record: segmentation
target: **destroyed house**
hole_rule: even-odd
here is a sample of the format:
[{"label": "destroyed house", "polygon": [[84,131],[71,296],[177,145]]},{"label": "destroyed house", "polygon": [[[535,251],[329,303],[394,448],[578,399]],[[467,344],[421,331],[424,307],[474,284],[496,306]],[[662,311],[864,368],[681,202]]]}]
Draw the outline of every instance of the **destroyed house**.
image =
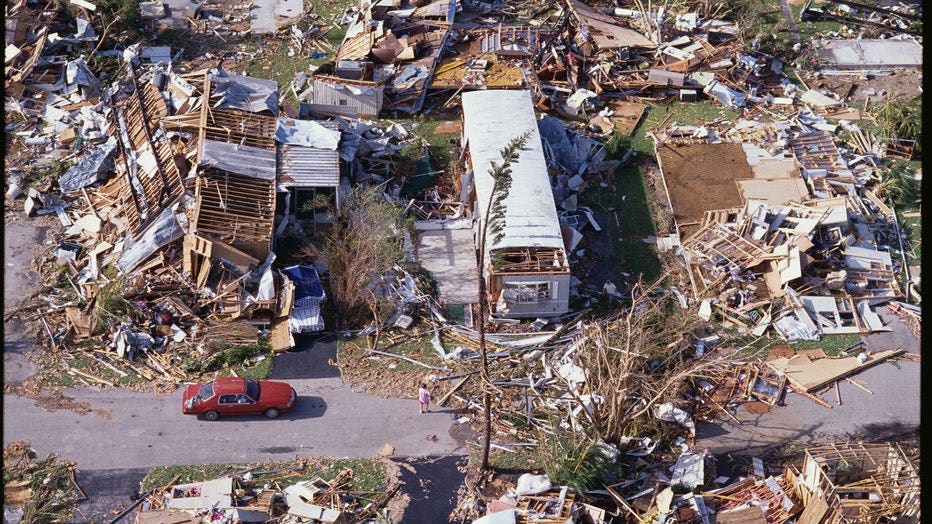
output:
[{"label": "destroyed house", "polygon": [[794,491],[799,497],[804,508],[798,522],[818,522],[830,524],[887,522],[903,518],[907,521],[920,521],[920,478],[916,468],[901,449],[893,444],[836,443],[807,449],[801,471],[797,472],[790,468],[789,475],[794,481]]},{"label": "destroyed house", "polygon": [[568,9],[575,21],[578,31],[575,36],[574,41],[584,56],[590,56],[602,51],[609,51],[624,48],[636,48],[653,49],[658,45],[634,29],[622,26],[620,21],[599,11],[591,6],[578,0],[567,0]]},{"label": "destroyed house", "polygon": [[196,189],[196,208],[192,229],[197,235],[222,241],[249,255],[261,260],[266,258],[272,248],[274,214],[276,198],[276,151],[206,139],[201,146]]},{"label": "destroyed house", "polygon": [[341,174],[338,148],[341,136],[337,122],[297,120],[281,117],[275,134],[276,148],[276,166],[279,195],[277,212],[286,217],[280,225],[280,230],[291,217],[313,220],[317,222],[328,220],[332,213],[339,209],[343,198],[340,188]]},{"label": "destroyed house", "polygon": [[529,138],[511,167],[513,183],[505,202],[503,237],[496,244],[490,235],[485,247],[486,266],[483,270],[497,314],[512,318],[551,317],[562,315],[568,311],[570,271],[537,122],[529,90],[485,90],[464,93],[462,97],[464,134],[463,139],[469,169],[474,173],[474,190],[471,196],[479,226],[483,227],[487,218],[485,214],[493,195],[493,180],[488,173],[493,163],[501,164],[501,149],[514,137],[530,131]]}]

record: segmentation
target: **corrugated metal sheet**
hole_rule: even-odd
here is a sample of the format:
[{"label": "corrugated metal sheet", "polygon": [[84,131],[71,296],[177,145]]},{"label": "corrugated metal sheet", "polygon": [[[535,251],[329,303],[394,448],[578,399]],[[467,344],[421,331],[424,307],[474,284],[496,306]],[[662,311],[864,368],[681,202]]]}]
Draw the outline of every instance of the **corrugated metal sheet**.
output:
[{"label": "corrugated metal sheet", "polygon": [[244,146],[211,140],[204,140],[199,167],[209,167],[245,176],[267,180],[274,180],[276,176],[276,159],[275,152],[250,146]]},{"label": "corrugated metal sheet", "polygon": [[339,154],[337,150],[318,149],[300,146],[286,145],[278,147],[279,183],[287,187],[307,188],[318,187],[338,187],[340,181]]},{"label": "corrugated metal sheet", "polygon": [[506,202],[504,237],[494,248],[541,247],[563,249],[563,240],[530,91],[524,90],[483,90],[462,93],[462,103],[464,118],[464,136],[467,141],[472,161],[480,210],[485,211],[492,193],[493,181],[488,172],[493,161],[500,165],[502,160],[500,151],[511,139],[529,130],[530,136],[517,161],[512,164],[513,185]]},{"label": "corrugated metal sheet", "polygon": [[450,23],[454,22],[456,11],[456,0],[435,0],[429,4],[416,8],[412,16],[419,19],[430,19],[441,20]]},{"label": "corrugated metal sheet", "polygon": [[[382,107],[384,86],[373,87],[361,86],[354,86],[336,83],[317,78],[314,82],[314,104],[355,108],[360,117],[372,117],[377,116]],[[342,105],[340,101],[346,101]]]}]

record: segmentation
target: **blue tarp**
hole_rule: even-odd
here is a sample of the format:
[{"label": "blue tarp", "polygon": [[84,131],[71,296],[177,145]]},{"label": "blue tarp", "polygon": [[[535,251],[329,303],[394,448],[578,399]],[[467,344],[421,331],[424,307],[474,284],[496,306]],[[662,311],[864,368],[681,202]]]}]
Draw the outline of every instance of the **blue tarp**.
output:
[{"label": "blue tarp", "polygon": [[281,270],[295,285],[295,302],[306,299],[316,299],[322,302],[326,297],[321,281],[315,268],[310,265],[296,265]]}]

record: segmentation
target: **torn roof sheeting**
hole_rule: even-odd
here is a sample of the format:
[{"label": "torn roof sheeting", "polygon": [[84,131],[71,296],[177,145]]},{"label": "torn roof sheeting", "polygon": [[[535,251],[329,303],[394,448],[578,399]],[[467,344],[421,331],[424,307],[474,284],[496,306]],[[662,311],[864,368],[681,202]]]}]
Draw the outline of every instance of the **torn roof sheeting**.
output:
[{"label": "torn roof sheeting", "polygon": [[274,180],[276,176],[276,156],[274,151],[249,146],[232,144],[213,140],[205,140],[202,147],[199,168],[212,168],[254,178],[269,180]]},{"label": "torn roof sheeting", "polygon": [[274,115],[278,115],[278,83],[273,80],[262,79],[229,73],[222,70],[215,70],[210,73],[210,78],[213,88],[211,95],[213,99],[220,96],[220,100],[213,105],[214,109],[234,108],[256,113],[267,111]]},{"label": "torn roof sheeting", "polygon": [[530,130],[527,144],[519,151],[519,157],[512,165],[513,189],[506,200],[504,236],[495,249],[514,247],[541,247],[563,249],[564,245],[539,131],[531,99],[531,92],[526,90],[483,90],[462,93],[464,136],[470,152],[479,204],[483,213],[492,195],[493,181],[488,172],[493,162],[501,164],[501,149],[513,138]]},{"label": "torn roof sheeting", "polygon": [[279,144],[294,145],[318,149],[337,150],[341,136],[338,125],[327,122],[300,120],[284,117],[279,117],[277,123],[275,139]]},{"label": "torn roof sheeting", "polygon": [[579,23],[581,31],[587,34],[599,49],[615,49],[626,47],[657,48],[657,44],[635,30],[621,26],[618,21],[609,16],[599,12],[583,2],[576,0],[567,0],[570,10]]},{"label": "torn roof sheeting", "polygon": [[899,69],[918,68],[922,67],[923,46],[913,39],[852,39],[850,40],[819,40],[813,41],[813,48],[817,54],[820,67],[824,69],[880,69],[895,68]]},{"label": "torn roof sheeting", "polygon": [[126,273],[130,271],[161,248],[184,235],[184,231],[171,208],[164,208],[156,221],[146,228],[140,239],[122,254],[116,265],[121,272]]},{"label": "torn roof sheeting", "polygon": [[63,193],[68,193],[90,185],[105,178],[114,167],[113,159],[117,144],[111,136],[107,142],[93,152],[83,157],[59,177],[59,187]]}]

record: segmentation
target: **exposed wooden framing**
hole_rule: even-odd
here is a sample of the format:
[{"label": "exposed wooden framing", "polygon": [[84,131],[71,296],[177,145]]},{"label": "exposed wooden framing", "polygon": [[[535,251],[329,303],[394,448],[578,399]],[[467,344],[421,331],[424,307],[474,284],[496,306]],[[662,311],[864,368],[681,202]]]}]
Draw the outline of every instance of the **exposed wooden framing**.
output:
[{"label": "exposed wooden framing", "polygon": [[[182,195],[184,191],[183,180],[171,145],[160,127],[161,119],[168,115],[168,109],[157,87],[150,83],[141,87],[137,84],[134,71],[129,65],[128,74],[133,84],[133,93],[119,105],[115,106],[115,122],[110,123],[117,128],[119,151],[116,167],[120,177],[118,199],[118,205],[127,219],[129,230],[137,234],[166,207]],[[146,158],[152,158],[155,170],[148,173],[139,162]],[[131,180],[132,167],[131,158],[136,162],[136,178],[143,194]]]},{"label": "exposed wooden framing", "polygon": [[491,255],[493,271],[500,274],[509,273],[532,273],[563,274],[568,272],[568,264],[564,249],[548,248],[527,248],[512,248],[505,250],[492,250]]},{"label": "exposed wooden framing", "polygon": [[865,522],[878,522],[882,517],[897,516],[918,516],[920,487],[918,474],[901,449],[888,444],[836,443],[812,448],[806,450],[802,471],[814,476],[805,475],[798,477],[799,492],[807,499],[807,505],[814,497],[823,500],[828,506],[823,522],[832,523]]},{"label": "exposed wooden framing", "polygon": [[211,111],[202,130],[205,138],[209,140],[216,140],[236,144],[247,145],[264,149],[275,150],[274,136],[277,124],[277,118],[235,109],[219,109]]},{"label": "exposed wooden framing", "polygon": [[215,169],[206,169],[198,175],[196,193],[197,209],[193,224],[193,228],[199,235],[224,242],[248,255],[261,260],[265,258],[271,248],[275,202],[275,180],[263,180]]}]

